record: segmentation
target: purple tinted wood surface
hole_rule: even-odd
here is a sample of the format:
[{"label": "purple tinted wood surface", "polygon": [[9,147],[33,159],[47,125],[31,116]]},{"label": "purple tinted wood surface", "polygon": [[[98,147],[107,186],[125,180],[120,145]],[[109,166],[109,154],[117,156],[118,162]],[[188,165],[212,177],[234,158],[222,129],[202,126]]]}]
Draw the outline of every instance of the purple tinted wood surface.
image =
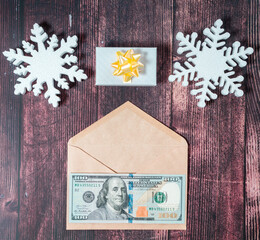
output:
[{"label": "purple tinted wood surface", "polygon": [[[21,111],[21,98],[13,98],[13,84],[15,81],[15,77],[13,74],[13,68],[4,59],[3,55],[1,53],[0,68],[1,73],[0,88],[0,169],[0,239],[15,239],[18,233],[17,231],[17,227],[19,212],[19,204],[20,186],[19,188],[20,175],[19,171],[20,161]],[[1,2],[0,18],[1,22],[0,27],[0,52],[8,49],[10,45],[20,45],[21,31],[20,32],[21,23],[16,19],[21,18],[20,12],[17,8],[18,4],[17,1],[11,0]]]},{"label": "purple tinted wood surface", "polygon": [[[1,54],[0,69],[0,108],[0,239],[134,239],[259,239],[259,177],[260,173],[259,156],[259,31],[258,0],[246,1],[199,1],[195,0],[157,1],[84,1],[2,0],[0,7],[1,16],[0,31],[1,35],[0,46],[1,51],[21,46],[21,40],[29,40],[31,27],[37,22],[50,34],[55,33],[61,38],[76,34],[79,38],[79,44],[76,53],[79,59],[79,64],[89,77],[87,81],[75,84],[70,90],[62,94],[62,105],[56,109],[49,105],[42,95],[35,98],[31,92],[22,97],[13,95],[14,84],[17,78],[13,73],[14,68]],[[66,231],[66,187],[67,143],[68,139],[128,100],[185,137],[189,144],[188,214],[186,231],[120,231]],[[167,80],[172,71],[172,62],[177,61],[184,61],[186,57],[177,55],[178,43],[175,38],[176,33],[180,31],[187,33],[196,32],[201,36],[204,28],[212,25],[217,18],[224,20],[224,27],[231,35],[227,42],[228,46],[237,40],[248,46],[254,47],[256,53],[249,57],[249,65],[244,70],[236,69],[238,74],[244,74],[246,78],[244,89],[246,93],[242,98],[237,98],[232,95],[219,98],[202,109],[197,108],[195,98],[189,94],[191,87],[184,88],[178,83],[171,84]],[[95,87],[95,50],[96,46],[143,47],[157,47],[158,51],[157,79],[158,83],[157,87],[134,88],[114,87]]]}]

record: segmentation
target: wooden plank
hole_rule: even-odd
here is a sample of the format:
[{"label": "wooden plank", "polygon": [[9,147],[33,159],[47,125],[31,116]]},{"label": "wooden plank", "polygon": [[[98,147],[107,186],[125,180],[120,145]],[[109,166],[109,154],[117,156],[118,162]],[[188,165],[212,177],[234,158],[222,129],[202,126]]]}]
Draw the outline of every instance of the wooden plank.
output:
[{"label": "wooden plank", "polygon": [[[89,82],[75,83],[74,87],[69,91],[62,93],[62,102],[60,107],[56,109],[49,104],[42,94],[38,97],[33,96],[32,92],[26,94],[23,99],[23,130],[21,147],[22,151],[21,182],[21,200],[19,230],[21,239],[84,239],[88,237],[87,231],[66,231],[66,205],[67,143],[69,138],[81,130],[89,124],[89,116],[87,120],[88,113],[93,113],[95,103],[92,101],[91,109],[88,109],[86,104],[92,96]],[[25,39],[28,40],[30,36],[30,31],[34,23],[39,23],[46,30],[48,34],[54,33],[61,37],[77,34],[79,38],[79,46],[75,54],[80,58],[79,65],[85,68],[92,65],[92,56],[89,52],[92,48],[93,34],[89,35],[85,34],[85,30],[80,25],[80,21],[79,17],[81,5],[79,1],[46,1],[26,0],[24,3],[25,12],[24,16],[25,26]],[[89,14],[84,26],[87,30],[93,28],[91,20],[93,16]],[[89,1],[85,7],[90,8],[91,14],[96,10],[91,8],[92,4]],[[88,49],[82,48],[83,43]],[[85,72],[90,75],[90,69]],[[86,58],[86,51],[90,56]]]},{"label": "wooden plank", "polygon": [[259,1],[255,0],[256,1],[249,1],[247,26],[248,44],[253,47],[255,51],[253,56],[249,58],[249,63],[247,68],[246,107],[246,120],[245,129],[246,133],[245,138],[245,161],[246,165],[245,172],[246,176],[245,177],[245,239],[260,239],[260,160],[259,162],[260,156],[260,113],[260,90],[259,86],[260,78],[259,68],[260,70],[259,59]]},{"label": "wooden plank", "polygon": [[19,175],[20,161],[19,152],[20,143],[19,139],[20,131],[21,98],[14,95],[14,89],[15,77],[13,73],[14,68],[9,63],[3,55],[2,52],[11,48],[15,48],[21,44],[21,35],[22,33],[18,19],[22,18],[21,16],[22,12],[20,7],[18,1],[14,0],[2,1],[0,11],[0,36],[1,34],[0,43],[0,71],[1,75],[0,80],[0,142],[1,142],[0,147],[0,239],[15,239],[18,233],[17,230],[17,224],[19,216]]},{"label": "wooden plank", "polygon": [[[215,101],[208,104],[204,109],[200,109],[196,106],[197,100],[188,93],[193,88],[193,84],[185,89],[179,83],[173,83],[173,97],[172,99],[173,125],[182,135],[186,137],[189,144],[190,155],[189,162],[189,187],[188,210],[188,224],[186,232],[170,232],[170,237],[174,239],[243,239],[244,235],[244,188],[243,184],[244,176],[244,149],[240,146],[244,146],[245,98],[237,98],[231,95],[230,96],[220,97]],[[175,34],[180,31],[186,33],[199,32],[199,38],[203,39],[202,30],[207,27],[209,27],[219,18],[223,19],[225,30],[231,33],[231,38],[227,41],[227,45],[231,45],[236,40],[244,41],[246,38],[246,23],[240,19],[245,19],[245,9],[247,9],[247,4],[243,1],[236,1],[236,3],[229,1],[176,1],[174,21],[175,25]],[[177,40],[174,40],[173,57],[176,61],[184,61],[185,57],[176,56],[178,43]],[[242,72],[238,69],[236,69],[240,75]]]}]

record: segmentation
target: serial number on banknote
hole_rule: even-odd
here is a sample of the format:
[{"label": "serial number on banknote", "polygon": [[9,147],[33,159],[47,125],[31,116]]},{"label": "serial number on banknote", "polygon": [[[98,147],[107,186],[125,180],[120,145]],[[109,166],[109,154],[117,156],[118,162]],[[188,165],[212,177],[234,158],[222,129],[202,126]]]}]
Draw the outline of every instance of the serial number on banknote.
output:
[{"label": "serial number on banknote", "polygon": [[156,223],[160,224],[184,223],[185,219],[185,212],[186,182],[185,175],[152,175],[130,174],[91,174],[73,173],[70,175],[69,196],[69,222],[76,223],[130,223],[145,223],[143,224]]}]

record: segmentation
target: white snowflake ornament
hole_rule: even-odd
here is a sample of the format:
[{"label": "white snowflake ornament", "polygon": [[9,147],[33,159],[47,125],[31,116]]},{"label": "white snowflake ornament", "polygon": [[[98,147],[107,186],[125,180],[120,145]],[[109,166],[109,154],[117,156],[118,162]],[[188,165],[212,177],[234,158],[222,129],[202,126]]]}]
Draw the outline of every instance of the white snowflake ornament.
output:
[{"label": "white snowflake ornament", "polygon": [[187,51],[186,56],[188,61],[184,62],[185,68],[178,61],[174,65],[173,75],[169,75],[169,81],[172,82],[176,80],[179,82],[182,80],[182,86],[187,86],[190,80],[199,81],[194,85],[199,88],[191,90],[191,94],[196,96],[199,101],[197,105],[202,108],[206,106],[206,101],[217,99],[217,95],[213,91],[218,85],[222,88],[221,95],[226,95],[233,92],[237,97],[241,97],[243,95],[243,91],[239,88],[244,78],[241,76],[233,77],[234,73],[233,68],[237,66],[244,67],[248,64],[246,63],[247,55],[253,54],[253,48],[247,48],[240,46],[240,42],[237,41],[232,44],[232,47],[224,47],[226,39],[230,38],[230,33],[224,33],[224,29],[221,27],[223,23],[219,18],[210,29],[208,28],[204,29],[203,34],[207,37],[202,44],[200,40],[195,43],[198,33],[193,33],[191,35],[184,36],[184,34],[180,32],[176,34],[176,39],[180,41],[178,50],[177,51],[179,55]]},{"label": "white snowflake ornament", "polygon": [[[26,90],[29,91],[33,90],[35,96],[38,96],[42,92],[44,82],[48,88],[44,95],[48,102],[54,106],[52,107],[57,107],[60,100],[59,96],[60,92],[54,85],[54,81],[57,81],[57,86],[63,89],[69,89],[69,85],[65,78],[61,75],[68,75],[69,81],[74,82],[74,78],[79,81],[87,79],[87,75],[75,65],[69,68],[64,67],[65,63],[69,66],[74,63],[77,63],[77,57],[72,55],[77,45],[77,36],[67,37],[67,40],[62,39],[59,48],[58,45],[58,39],[56,35],[52,35],[48,40],[48,36],[44,31],[36,22],[31,30],[32,36],[30,37],[31,41],[37,44],[37,50],[35,50],[35,45],[25,41],[22,42],[22,46],[26,55],[24,55],[23,51],[19,48],[3,52],[4,56],[6,56],[8,61],[12,62],[16,67],[14,73],[20,76],[24,76],[17,79],[18,83],[15,84],[15,89],[14,93],[17,95],[21,94],[25,94]],[[45,41],[47,40],[47,46],[45,46]],[[32,84],[36,81],[36,84]]]}]

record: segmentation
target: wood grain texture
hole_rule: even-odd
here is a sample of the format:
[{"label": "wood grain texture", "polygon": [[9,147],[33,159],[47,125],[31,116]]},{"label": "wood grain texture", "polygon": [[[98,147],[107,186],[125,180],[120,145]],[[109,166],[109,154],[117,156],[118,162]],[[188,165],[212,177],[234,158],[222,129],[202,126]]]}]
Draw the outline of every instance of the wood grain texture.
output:
[{"label": "wood grain texture", "polygon": [[249,1],[248,11],[247,32],[249,44],[258,52],[250,60],[247,69],[247,74],[248,78],[246,88],[247,88],[246,103],[245,132],[246,130],[245,141],[245,197],[245,239],[260,239],[260,167],[260,103],[259,98],[260,94],[259,81],[260,77],[259,66],[259,45],[260,41],[259,37],[259,19],[260,21],[259,12],[259,1]]},{"label": "wood grain texture", "polygon": [[[0,67],[1,71],[0,90],[0,170],[0,239],[15,239],[18,233],[17,231],[19,212],[19,178],[20,156],[20,149],[21,109],[21,98],[19,97],[13,98],[13,85],[15,81],[15,78],[13,74],[13,67],[5,60],[3,55],[1,54]],[[19,29],[23,21],[17,20],[21,18],[21,10],[16,0],[2,2],[0,10],[0,36],[0,52],[7,50],[12,45],[18,46],[21,44],[20,39],[22,33]]]},{"label": "wood grain texture", "polygon": [[[80,41],[76,52],[80,67],[84,69],[89,78],[84,82],[74,84],[70,90],[62,93],[62,105],[55,110],[42,95],[35,98],[31,92],[21,97],[13,95],[13,87],[17,77],[13,73],[13,68],[2,55],[0,65],[0,102],[1,106],[0,119],[0,239],[86,239],[90,240],[117,239],[141,240],[158,239],[259,239],[260,197],[259,130],[259,1],[229,0],[212,1],[208,0],[131,1],[123,0],[83,0],[77,1],[47,0],[1,0],[0,10],[1,16],[0,31],[1,35],[0,46],[1,51],[20,46],[23,39],[29,40],[30,30],[35,22],[43,26],[48,34],[56,33],[60,38],[76,34]],[[185,137],[189,144],[188,208],[187,231],[160,231],[156,230],[144,231],[66,231],[66,188],[67,140],[126,101],[130,101],[149,114]],[[237,40],[248,46],[254,47],[255,53],[248,59],[249,65],[244,70],[236,69],[237,73],[247,76],[244,89],[246,93],[241,99],[231,96],[220,97],[215,101],[209,103],[203,110],[197,107],[195,98],[188,93],[192,87],[183,88],[179,83],[168,83],[168,77],[172,71],[172,63],[176,61],[184,61],[186,57],[177,55],[178,42],[175,38],[177,32],[181,31],[185,33],[198,32],[200,38],[204,28],[212,25],[218,17],[224,20],[224,27],[231,35],[227,42],[229,46]],[[158,58],[157,71],[158,86],[154,87],[95,87],[95,50],[96,46],[117,47],[157,47]]]}]

